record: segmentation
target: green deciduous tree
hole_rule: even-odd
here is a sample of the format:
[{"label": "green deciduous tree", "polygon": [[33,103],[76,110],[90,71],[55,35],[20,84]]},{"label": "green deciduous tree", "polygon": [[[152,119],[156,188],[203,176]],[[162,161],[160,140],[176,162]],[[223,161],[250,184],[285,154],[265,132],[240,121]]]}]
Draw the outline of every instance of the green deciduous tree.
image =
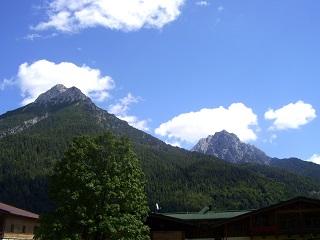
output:
[{"label": "green deciduous tree", "polygon": [[127,137],[117,137],[111,133],[105,133],[95,137],[83,136],[77,137],[73,140],[65,154],[63,160],[57,163],[55,167],[55,174],[51,177],[50,192],[53,200],[58,203],[58,207],[52,212],[40,217],[41,223],[41,227],[36,230],[35,238],[44,240],[55,239],[111,240],[116,239],[147,239],[148,227],[144,225],[148,212],[146,197],[144,190],[144,174],[138,165],[139,161]]}]

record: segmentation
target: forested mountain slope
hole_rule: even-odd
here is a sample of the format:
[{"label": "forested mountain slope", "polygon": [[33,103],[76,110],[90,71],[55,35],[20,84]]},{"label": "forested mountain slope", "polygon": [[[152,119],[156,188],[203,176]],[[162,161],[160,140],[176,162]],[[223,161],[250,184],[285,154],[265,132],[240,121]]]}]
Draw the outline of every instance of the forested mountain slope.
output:
[{"label": "forested mountain slope", "polygon": [[300,175],[312,178],[320,182],[320,165],[312,162],[304,161],[300,159],[296,158],[286,158],[284,159],[272,158],[270,162],[270,165],[276,167],[296,173]]},{"label": "forested mountain slope", "polygon": [[133,143],[137,153],[141,159],[141,165],[146,175],[147,184],[146,189],[151,210],[153,210],[156,202],[162,207],[162,211],[196,211],[208,204],[213,204],[214,208],[223,209],[256,208],[297,196],[316,196],[320,191],[320,183],[283,170],[261,165],[239,165],[227,162],[216,157],[189,151],[168,145],[146,133],[129,126],[128,124],[96,106],[76,88],[67,89],[59,84],[40,97],[35,102],[21,108],[6,113],[0,116],[0,201],[9,204],[38,213],[46,212],[54,205],[49,200],[47,193],[47,176],[52,173],[52,167],[55,162],[60,160],[69,143],[74,136],[81,134],[95,135],[105,131],[112,131],[117,134],[124,134],[129,136]]},{"label": "forested mountain slope", "polygon": [[275,167],[295,173],[305,177],[309,177],[314,179],[320,182],[320,165],[302,160],[297,158],[288,158],[284,159],[272,158],[259,149],[254,146],[247,143],[243,142],[234,134],[224,130],[216,133],[214,135],[210,135],[206,138],[200,139],[198,143],[193,147],[192,151],[194,151],[210,155],[213,155],[230,162],[237,163],[259,163],[264,164]]}]

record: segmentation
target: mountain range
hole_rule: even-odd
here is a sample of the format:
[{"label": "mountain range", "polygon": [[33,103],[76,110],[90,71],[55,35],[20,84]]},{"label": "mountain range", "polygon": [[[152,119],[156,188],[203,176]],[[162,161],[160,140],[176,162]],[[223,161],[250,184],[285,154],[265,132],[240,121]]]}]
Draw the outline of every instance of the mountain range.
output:
[{"label": "mountain range", "polygon": [[[151,211],[155,210],[155,204],[158,203],[163,211],[169,212],[178,211],[196,211],[211,203],[214,209],[239,209],[258,208],[298,196],[316,197],[320,199],[320,181],[296,173],[271,166],[272,159],[267,163],[263,162],[259,163],[245,160],[247,156],[253,159],[253,153],[247,154],[242,154],[241,164],[232,163],[216,156],[194,151],[190,151],[169,145],[145,132],[132,127],[126,122],[98,107],[76,87],[68,88],[62,85],[57,85],[42,94],[32,103],[0,115],[0,201],[21,208],[37,213],[42,213],[52,209],[55,205],[50,199],[47,192],[48,184],[47,177],[52,174],[54,164],[61,159],[71,140],[78,135],[85,134],[93,136],[106,131],[111,131],[118,135],[127,135],[132,142],[135,150],[141,161],[140,165],[145,174],[148,203]],[[239,142],[237,149],[241,147]]]},{"label": "mountain range", "polygon": [[267,155],[262,151],[254,146],[241,141],[235,134],[227,132],[226,130],[223,130],[200,140],[191,150],[199,152],[205,154],[213,155],[219,158],[235,163],[258,163],[267,165],[279,168],[293,172],[303,176],[310,177],[320,182],[320,165],[315,163],[309,162],[296,158],[287,158],[285,159],[273,158]]},{"label": "mountain range", "polygon": [[213,155],[222,159],[235,163],[243,163],[248,162],[268,164],[270,163],[271,157],[267,156],[264,152],[252,145],[241,142],[239,138],[235,134],[227,132],[228,131],[224,130],[216,133],[214,135],[210,135],[206,138],[200,139],[199,142],[190,150],[200,152],[206,154]]}]

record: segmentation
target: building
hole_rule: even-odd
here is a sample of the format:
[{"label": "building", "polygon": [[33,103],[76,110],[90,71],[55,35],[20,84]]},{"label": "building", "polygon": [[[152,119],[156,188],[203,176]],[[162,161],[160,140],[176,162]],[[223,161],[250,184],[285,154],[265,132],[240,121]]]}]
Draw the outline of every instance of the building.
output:
[{"label": "building", "polygon": [[153,213],[149,215],[148,223],[151,229],[151,240],[182,240],[186,239],[217,240],[314,240],[320,240],[320,200],[302,197],[298,197],[293,199],[285,201],[263,208],[255,210],[237,211],[213,211],[209,206],[196,213],[181,213],[175,214]]},{"label": "building", "polygon": [[39,215],[11,206],[6,204],[0,203],[0,239],[9,240],[33,239],[35,226],[38,226]]},{"label": "building", "polygon": [[279,203],[245,214],[219,222],[214,227],[214,231],[217,237],[215,238],[228,239],[258,240],[262,239],[297,240],[320,240],[320,200],[302,197],[298,197],[287,201],[283,201]]}]

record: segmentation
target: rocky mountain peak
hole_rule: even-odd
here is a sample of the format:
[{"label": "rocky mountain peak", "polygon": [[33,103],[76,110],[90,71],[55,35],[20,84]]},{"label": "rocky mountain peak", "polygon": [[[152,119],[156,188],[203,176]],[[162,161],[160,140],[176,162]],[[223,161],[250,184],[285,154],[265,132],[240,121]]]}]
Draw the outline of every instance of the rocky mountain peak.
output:
[{"label": "rocky mountain peak", "polygon": [[35,101],[35,103],[59,103],[70,102],[87,100],[89,98],[84,94],[79,90],[79,89],[75,87],[67,88],[63,85],[61,84],[57,84],[49,90],[44,93],[41,94]]},{"label": "rocky mountain peak", "polygon": [[63,84],[58,84],[53,87],[44,93],[40,94],[38,98],[33,102],[27,105],[12,111],[10,111],[0,116],[0,121],[10,118],[18,114],[29,112],[36,114],[31,118],[25,119],[21,122],[13,127],[9,128],[0,129],[0,138],[4,137],[4,136],[17,133],[22,131],[30,127],[47,118],[51,113],[70,105],[82,103],[87,109],[94,110],[99,110],[95,113],[101,118],[103,110],[99,109],[91,100],[91,99],[81,92],[77,87],[66,88]]},{"label": "rocky mountain peak", "polygon": [[234,134],[228,132],[224,130],[216,133],[214,135],[210,135],[206,138],[201,139],[192,149],[192,151],[200,152],[205,154],[214,155],[222,159],[232,162],[236,163],[247,162],[253,162],[258,163],[269,164],[271,158],[265,154],[265,153],[254,146],[240,141],[240,139]]},{"label": "rocky mountain peak", "polygon": [[39,97],[33,102],[19,109],[19,110],[23,112],[28,111],[32,111],[35,109],[46,109],[46,111],[56,110],[67,105],[74,104],[81,102],[85,104],[85,106],[91,109],[97,110],[98,108],[91,100],[91,99],[81,92],[82,91],[75,87],[66,88],[63,84],[58,84],[53,87],[47,91],[39,95]]}]

